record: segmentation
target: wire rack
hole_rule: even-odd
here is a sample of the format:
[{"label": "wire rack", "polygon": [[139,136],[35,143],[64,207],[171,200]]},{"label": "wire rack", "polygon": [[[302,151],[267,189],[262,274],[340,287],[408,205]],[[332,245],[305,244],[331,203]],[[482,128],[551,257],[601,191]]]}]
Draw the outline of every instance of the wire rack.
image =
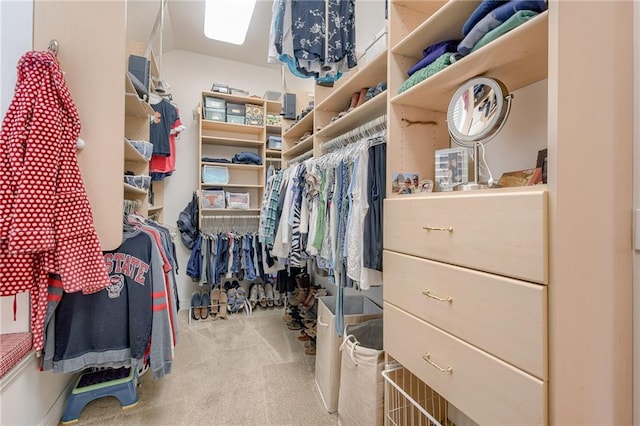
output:
[{"label": "wire rack", "polygon": [[448,402],[408,370],[396,363],[388,364],[382,374],[385,380],[385,426],[436,426],[451,425],[447,420],[448,416]]}]

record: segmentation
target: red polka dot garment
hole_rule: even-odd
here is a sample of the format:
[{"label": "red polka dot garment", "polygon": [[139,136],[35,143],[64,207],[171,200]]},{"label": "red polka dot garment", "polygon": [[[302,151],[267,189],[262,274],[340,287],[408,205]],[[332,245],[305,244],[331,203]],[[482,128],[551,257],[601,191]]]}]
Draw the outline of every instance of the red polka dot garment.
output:
[{"label": "red polka dot garment", "polygon": [[48,52],[28,52],[18,62],[18,78],[14,97],[4,118],[0,135],[0,296],[7,296],[26,291],[31,291],[31,325],[35,350],[42,350],[44,316],[46,309],[48,273],[60,274],[65,292],[93,293],[107,286],[109,281],[98,238],[93,225],[92,214],[77,161],[75,147],[80,131],[80,119],[55,56]]}]

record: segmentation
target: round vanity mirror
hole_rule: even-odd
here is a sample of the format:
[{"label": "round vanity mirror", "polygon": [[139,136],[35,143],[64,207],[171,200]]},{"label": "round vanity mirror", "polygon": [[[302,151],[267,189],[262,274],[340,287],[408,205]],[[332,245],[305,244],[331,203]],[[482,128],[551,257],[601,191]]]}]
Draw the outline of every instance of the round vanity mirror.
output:
[{"label": "round vanity mirror", "polygon": [[454,141],[461,146],[474,149],[474,181],[465,185],[461,185],[455,189],[471,189],[486,188],[487,186],[478,182],[479,170],[479,148],[490,140],[501,130],[509,113],[512,95],[508,94],[504,85],[497,80],[484,77],[476,77],[466,82],[457,89],[450,102],[447,113],[447,120],[449,132]]}]

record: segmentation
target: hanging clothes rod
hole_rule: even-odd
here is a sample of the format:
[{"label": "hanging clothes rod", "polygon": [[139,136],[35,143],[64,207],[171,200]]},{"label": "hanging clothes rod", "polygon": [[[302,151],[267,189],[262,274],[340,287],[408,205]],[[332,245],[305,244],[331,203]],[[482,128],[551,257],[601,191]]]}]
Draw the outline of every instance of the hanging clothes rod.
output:
[{"label": "hanging clothes rod", "polygon": [[213,221],[221,219],[258,219],[261,217],[258,215],[217,215],[215,216],[203,216],[203,220],[208,221]]},{"label": "hanging clothes rod", "polygon": [[287,166],[301,162],[312,157],[313,157],[313,150],[310,150],[292,159],[287,161]]},{"label": "hanging clothes rod", "polygon": [[327,153],[331,151],[357,141],[362,139],[371,137],[387,129],[387,116],[385,114],[360,126],[323,144],[322,144],[321,149],[323,153]]}]

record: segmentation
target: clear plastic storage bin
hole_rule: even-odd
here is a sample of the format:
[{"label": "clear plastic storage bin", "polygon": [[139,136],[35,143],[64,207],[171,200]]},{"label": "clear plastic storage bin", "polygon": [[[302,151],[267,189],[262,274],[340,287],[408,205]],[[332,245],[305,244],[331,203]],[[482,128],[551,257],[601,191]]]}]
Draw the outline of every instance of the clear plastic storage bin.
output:
[{"label": "clear plastic storage bin", "polygon": [[218,166],[204,165],[202,168],[202,182],[206,184],[225,184],[229,183],[229,172],[227,167],[222,166]]}]

